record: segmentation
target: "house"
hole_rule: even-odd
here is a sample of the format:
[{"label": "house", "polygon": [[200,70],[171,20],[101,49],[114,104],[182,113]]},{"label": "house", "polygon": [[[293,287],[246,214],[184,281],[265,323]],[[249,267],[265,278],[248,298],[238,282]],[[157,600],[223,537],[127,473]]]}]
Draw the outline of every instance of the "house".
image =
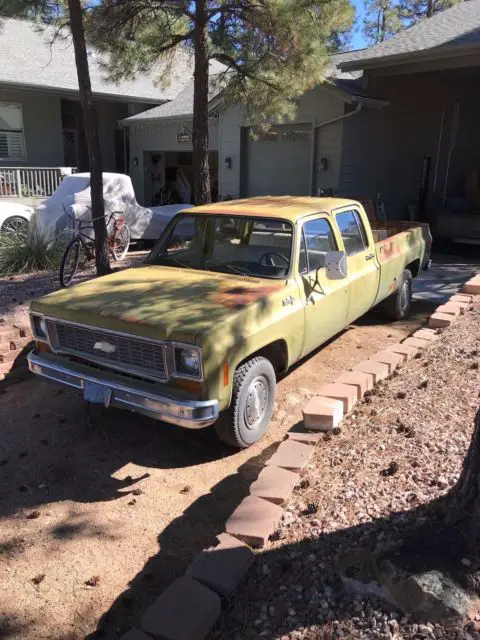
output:
[{"label": "house", "polygon": [[[60,167],[88,169],[87,154],[78,91],[78,86],[73,47],[70,38],[54,38],[53,28],[40,29],[28,20],[0,18],[0,196],[45,196],[58,184]],[[186,58],[180,59],[168,87],[158,87],[153,80],[161,74],[160,68],[150,75],[139,74],[135,79],[115,84],[107,81],[97,53],[91,49],[89,55],[91,82],[98,115],[103,165],[106,171],[128,171],[128,130],[119,126],[120,121],[128,116],[174,99],[191,77],[191,65]]]},{"label": "house", "polygon": [[[300,98],[295,122],[273,126],[266,134],[253,136],[243,109],[239,104],[223,106],[214,72],[210,94],[209,145],[213,196],[223,199],[249,195],[272,194],[299,194],[318,193],[322,190],[337,190],[340,168],[343,121],[363,109],[376,110],[383,108],[387,103],[370,96],[364,89],[358,79],[361,73],[340,73],[338,66],[344,55],[333,56],[328,81],[305,94]],[[159,203],[166,194],[192,191],[180,188],[183,183],[192,181],[192,148],[193,84],[192,82],[171,102],[126,118],[122,124],[129,130],[130,150],[130,172],[138,198],[146,205]]]},{"label": "house", "polygon": [[[222,106],[219,96],[212,96],[210,114],[210,148],[214,176],[218,181],[218,197],[223,198],[264,194],[318,194],[323,190],[347,196],[376,199],[380,196],[390,218],[429,218],[438,231],[456,238],[459,215],[467,216],[468,225],[477,225],[480,238],[479,194],[480,144],[480,0],[468,0],[415,25],[385,42],[366,49],[333,56],[327,81],[300,97],[295,122],[276,126],[263,136],[253,138],[240,105]],[[191,165],[192,87],[188,85],[172,102],[126,118],[122,124],[130,130],[131,174],[139,197],[148,205],[156,197],[155,186],[165,188],[165,172],[174,179],[178,167],[186,176]]]}]

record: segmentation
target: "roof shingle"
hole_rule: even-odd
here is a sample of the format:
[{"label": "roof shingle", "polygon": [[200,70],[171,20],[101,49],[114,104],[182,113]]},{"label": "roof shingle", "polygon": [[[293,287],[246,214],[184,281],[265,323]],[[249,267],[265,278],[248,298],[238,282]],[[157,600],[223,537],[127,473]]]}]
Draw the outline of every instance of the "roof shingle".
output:
[{"label": "roof shingle", "polygon": [[348,54],[344,60],[340,62],[340,69],[345,70],[361,69],[368,61],[370,65],[387,57],[412,54],[443,49],[447,47],[462,47],[480,44],[480,0],[466,0],[427,19],[424,19],[393,37],[372,47]]}]

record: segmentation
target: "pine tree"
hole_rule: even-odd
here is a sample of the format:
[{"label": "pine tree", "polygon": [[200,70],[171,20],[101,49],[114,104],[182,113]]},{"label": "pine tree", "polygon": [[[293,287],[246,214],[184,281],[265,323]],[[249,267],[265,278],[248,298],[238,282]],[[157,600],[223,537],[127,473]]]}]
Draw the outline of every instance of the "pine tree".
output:
[{"label": "pine tree", "polygon": [[96,269],[98,275],[104,275],[110,271],[106,224],[104,212],[102,164],[97,117],[92,94],[84,26],[84,10],[80,0],[6,0],[2,0],[0,7],[0,15],[24,17],[34,19],[43,26],[54,26],[53,38],[65,37],[65,33],[71,33],[74,49],[80,100],[82,109],[89,161],[93,228],[94,228]]},{"label": "pine tree", "polygon": [[226,67],[216,80],[222,89],[224,102],[241,100],[252,125],[264,127],[294,116],[298,97],[324,79],[329,50],[353,22],[354,10],[349,0],[101,0],[93,11],[88,26],[92,44],[109,53],[108,72],[113,79],[132,77],[135,73],[151,71],[162,61],[163,81],[168,81],[178,51],[193,53],[194,63],[193,156],[195,203],[210,202],[208,154],[208,112],[209,60],[216,60]]},{"label": "pine tree", "polygon": [[400,17],[399,6],[396,0],[366,0],[365,5],[365,16],[363,28],[363,32],[369,44],[376,44],[382,42],[395,34],[401,30],[403,26]]},{"label": "pine tree", "polygon": [[449,8],[463,0],[401,0],[399,7],[399,11],[403,21],[406,26],[410,26],[418,21],[418,20],[431,17],[437,13]]}]

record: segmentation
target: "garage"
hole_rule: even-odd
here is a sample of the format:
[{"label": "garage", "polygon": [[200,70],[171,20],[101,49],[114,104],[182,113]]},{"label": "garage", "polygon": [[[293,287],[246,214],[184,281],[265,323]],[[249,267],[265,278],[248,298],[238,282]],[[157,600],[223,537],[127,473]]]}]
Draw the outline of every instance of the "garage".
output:
[{"label": "garage", "polygon": [[243,163],[241,180],[243,196],[274,195],[310,195],[311,189],[311,163],[312,123],[302,124],[275,125],[267,132],[253,137],[250,128],[244,128],[242,132],[242,151]]}]

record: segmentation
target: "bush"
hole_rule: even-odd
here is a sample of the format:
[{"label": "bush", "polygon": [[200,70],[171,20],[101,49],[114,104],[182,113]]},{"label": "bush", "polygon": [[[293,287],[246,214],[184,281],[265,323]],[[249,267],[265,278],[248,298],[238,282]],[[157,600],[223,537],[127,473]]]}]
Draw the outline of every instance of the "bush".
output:
[{"label": "bush", "polygon": [[4,276],[58,268],[64,248],[64,244],[61,239],[52,235],[48,235],[38,230],[33,216],[26,232],[14,232],[0,234],[0,276]]}]

